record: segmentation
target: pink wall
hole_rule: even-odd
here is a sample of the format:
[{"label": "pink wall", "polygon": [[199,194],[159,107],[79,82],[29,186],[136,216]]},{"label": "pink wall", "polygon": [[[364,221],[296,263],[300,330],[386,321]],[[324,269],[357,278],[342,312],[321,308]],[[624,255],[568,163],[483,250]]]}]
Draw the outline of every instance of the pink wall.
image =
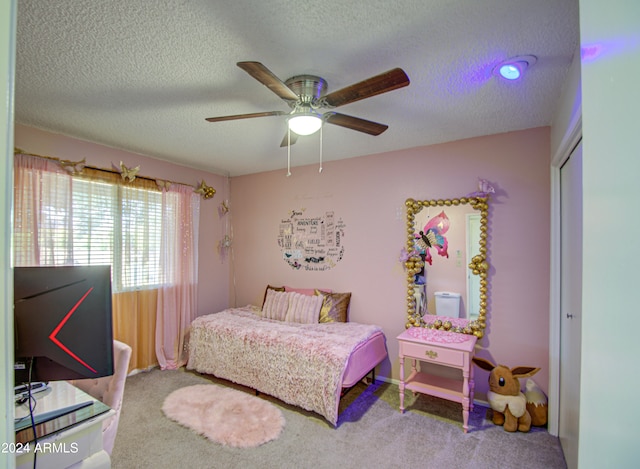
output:
[{"label": "pink wall", "polygon": [[[221,176],[27,127],[15,125],[15,145],[28,152],[74,160],[86,157],[89,164],[100,167],[110,167],[122,160],[129,166],[141,165],[141,175],[197,185],[203,179],[218,190],[215,197],[201,203],[198,315],[219,311],[231,305],[260,304],[266,284],[329,288],[337,292],[352,291],[351,321],[379,324],[386,333],[390,359],[378,370],[381,376],[398,380],[397,335],[404,330],[405,314],[406,277],[398,258],[406,237],[404,199],[454,198],[476,190],[477,178],[482,177],[492,182],[497,190],[490,213],[491,298],[488,331],[477,354],[511,366],[524,365],[541,366],[536,380],[546,391],[548,387],[549,299],[549,128],[539,128],[327,163],[320,175],[316,165],[293,168],[291,178],[286,178],[284,170],[231,178],[231,219],[234,235],[233,257],[220,256],[216,246],[224,233],[224,223],[217,208],[228,192],[228,181]],[[310,217],[332,210],[345,224],[344,257],[332,269],[319,272],[294,270],[284,261],[277,240],[279,223],[292,209],[303,209]],[[477,396],[482,398],[487,389],[485,372],[477,372]]]},{"label": "pink wall", "polygon": [[[549,128],[545,127],[326,163],[320,175],[316,165],[293,168],[291,178],[282,170],[233,178],[231,184],[234,238],[234,268],[232,274],[231,304],[260,304],[266,284],[328,288],[338,292],[352,291],[351,321],[381,325],[386,335],[390,358],[378,372],[383,376],[398,380],[397,337],[405,328],[406,277],[398,258],[406,237],[404,199],[454,198],[476,190],[478,176],[487,179],[497,188],[490,212],[491,297],[488,330],[477,354],[510,366],[529,365],[543,368],[534,378],[546,392],[548,386],[549,300],[550,140]],[[283,259],[277,240],[279,223],[291,210],[302,208],[310,215],[333,211],[345,224],[344,257],[333,269],[320,272],[294,270]],[[477,372],[477,393],[482,399],[487,389],[486,372]]]},{"label": "pink wall", "polygon": [[141,155],[123,151],[44,131],[15,124],[14,145],[26,152],[76,161],[86,158],[87,164],[101,168],[110,168],[114,165],[118,166],[121,160],[128,167],[141,166],[139,174],[143,176],[170,180],[196,186],[204,179],[208,185],[212,186],[218,191],[212,199],[202,199],[200,207],[199,242],[199,271],[200,287],[198,293],[198,315],[204,314],[226,308],[228,304],[229,285],[228,281],[229,261],[218,254],[217,244],[223,235],[223,223],[218,214],[218,207],[222,200],[228,197],[228,180],[222,176],[173,164]]}]

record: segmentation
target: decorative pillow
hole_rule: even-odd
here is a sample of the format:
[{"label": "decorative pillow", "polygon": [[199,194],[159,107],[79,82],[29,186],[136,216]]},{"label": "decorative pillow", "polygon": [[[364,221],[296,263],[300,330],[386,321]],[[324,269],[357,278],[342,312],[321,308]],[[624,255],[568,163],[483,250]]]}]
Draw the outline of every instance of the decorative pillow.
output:
[{"label": "decorative pillow", "polygon": [[348,322],[348,310],[350,302],[351,293],[329,293],[318,290],[314,293],[323,299],[319,317],[319,323],[334,322]]},{"label": "decorative pillow", "polygon": [[285,320],[289,306],[289,298],[288,293],[274,290],[267,290],[266,299],[262,311],[262,317],[283,321]]},{"label": "decorative pillow", "polygon": [[294,292],[285,293],[289,296],[289,305],[285,320],[286,321],[307,324],[314,324],[319,322],[319,315],[322,304],[322,297],[314,295],[306,295]]},{"label": "decorative pillow", "polygon": [[279,291],[285,291],[285,287],[277,287],[269,285],[267,285],[264,294],[262,306],[264,307],[264,304],[266,300],[268,291],[270,290]]},{"label": "decorative pillow", "polygon": [[[316,293],[316,289],[312,288],[297,288],[286,286],[284,286],[285,291],[288,292],[294,292],[309,296],[317,294]],[[332,291],[329,289],[323,289],[319,291],[321,291],[330,293]]]}]

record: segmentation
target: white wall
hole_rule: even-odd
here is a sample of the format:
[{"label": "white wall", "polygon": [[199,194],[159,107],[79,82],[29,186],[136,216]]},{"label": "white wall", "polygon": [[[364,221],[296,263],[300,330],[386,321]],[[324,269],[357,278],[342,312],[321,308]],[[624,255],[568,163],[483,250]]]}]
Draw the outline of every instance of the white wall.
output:
[{"label": "white wall", "polygon": [[640,220],[639,213],[640,189],[640,89],[637,82],[640,72],[640,3],[635,0],[580,0],[581,47],[584,52],[582,64],[582,98],[584,220],[583,225],[583,301],[579,468],[617,468],[638,467],[640,455],[637,427],[640,415],[637,404],[640,379],[638,360],[640,353],[640,317],[638,306],[638,260],[640,256]]},{"label": "white wall", "polygon": [[[16,6],[14,1],[0,0],[0,77],[0,87],[2,91],[2,107],[0,111],[0,130],[3,134],[0,150],[0,289],[1,326],[0,355],[0,404],[3,408],[0,426],[0,443],[14,441],[13,408],[13,335],[13,314],[7,314],[12,311],[13,296],[12,275],[10,275],[10,231],[8,227],[11,210],[13,143],[13,82],[15,58],[15,30]],[[2,451],[0,455],[0,467],[15,467],[15,455]]]},{"label": "white wall", "polygon": [[562,154],[567,154],[575,142],[571,142],[573,136],[566,131],[575,128],[581,117],[582,110],[581,68],[580,51],[577,47],[566,78],[553,120],[551,128],[551,153],[552,161],[562,158]]}]

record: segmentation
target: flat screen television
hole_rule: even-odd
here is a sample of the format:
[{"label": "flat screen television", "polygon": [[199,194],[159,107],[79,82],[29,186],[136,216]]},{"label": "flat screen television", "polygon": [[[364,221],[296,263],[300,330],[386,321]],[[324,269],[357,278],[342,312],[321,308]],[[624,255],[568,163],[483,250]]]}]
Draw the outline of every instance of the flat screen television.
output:
[{"label": "flat screen television", "polygon": [[40,267],[14,267],[15,386],[25,383],[101,377],[113,375],[113,353],[111,275],[111,266],[44,266]]}]

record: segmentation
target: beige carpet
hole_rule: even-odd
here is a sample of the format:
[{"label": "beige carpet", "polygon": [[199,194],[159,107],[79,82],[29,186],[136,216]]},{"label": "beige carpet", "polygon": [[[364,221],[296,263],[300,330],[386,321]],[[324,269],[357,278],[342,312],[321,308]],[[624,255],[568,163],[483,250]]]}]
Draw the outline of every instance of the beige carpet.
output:
[{"label": "beige carpet", "polygon": [[191,385],[216,383],[243,390],[240,386],[182,370],[172,371],[154,370],[127,378],[123,408],[112,458],[112,467],[116,469],[145,468],[292,468],[337,468],[344,469],[368,467],[382,468],[461,469],[562,469],[566,467],[559,441],[542,428],[534,428],[528,433],[509,433],[494,425],[486,418],[487,409],[477,405],[469,417],[470,432],[463,434],[461,409],[459,404],[407,392],[405,402],[408,411],[401,415],[398,409],[398,388],[394,385],[379,382],[367,387],[360,384],[341,400],[338,428],[334,427],[320,416],[287,405],[268,396],[259,396],[280,408],[287,423],[279,438],[255,448],[234,448],[215,444],[166,418],[161,409],[165,398],[176,389]]}]

